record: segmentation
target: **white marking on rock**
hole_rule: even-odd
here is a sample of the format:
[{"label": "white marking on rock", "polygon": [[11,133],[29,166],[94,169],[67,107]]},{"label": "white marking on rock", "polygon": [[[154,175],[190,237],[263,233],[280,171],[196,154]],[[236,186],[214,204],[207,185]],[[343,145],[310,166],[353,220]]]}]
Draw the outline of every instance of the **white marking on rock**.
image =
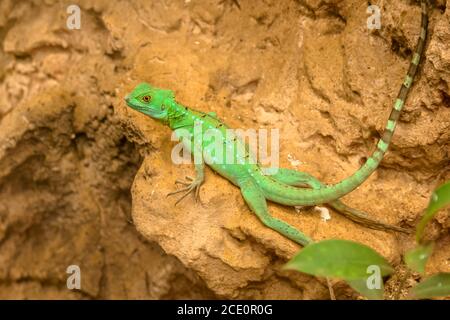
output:
[{"label": "white marking on rock", "polygon": [[303,210],[304,206],[294,206],[294,208],[297,214],[298,213],[302,213],[302,208]]},{"label": "white marking on rock", "polygon": [[325,222],[329,220],[331,220],[331,216],[328,209],[329,208],[316,206],[314,209],[320,212],[320,215],[321,219]]},{"label": "white marking on rock", "polygon": [[287,158],[291,165],[295,167],[297,167],[297,166],[302,164],[303,163],[299,160],[295,159],[295,157],[290,154],[288,154]]}]

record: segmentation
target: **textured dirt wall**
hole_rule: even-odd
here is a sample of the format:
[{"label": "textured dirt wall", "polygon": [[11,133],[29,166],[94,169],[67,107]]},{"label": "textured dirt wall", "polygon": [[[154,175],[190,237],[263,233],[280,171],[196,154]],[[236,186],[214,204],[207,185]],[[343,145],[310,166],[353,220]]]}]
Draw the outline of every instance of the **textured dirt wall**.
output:
[{"label": "textured dirt wall", "polygon": [[[366,1],[290,1],[197,0],[185,1],[81,1],[81,30],[66,29],[67,5],[73,2],[0,0],[0,298],[247,298],[312,299],[329,298],[324,281],[282,270],[281,265],[301,247],[263,226],[244,204],[238,189],[208,169],[199,204],[189,196],[179,205],[165,195],[174,189],[175,179],[194,174],[192,166],[172,164],[170,130],[125,106],[122,98],[141,80],[174,90],[179,102],[204,111],[214,111],[233,128],[280,128],[281,166],[293,168],[290,157],[301,161],[295,168],[308,172],[331,184],[353,173],[375,146],[404,77],[420,28],[420,7],[409,1],[378,1],[382,11],[382,30],[368,31]],[[425,59],[390,148],[379,170],[360,188],[344,198],[346,202],[383,221],[412,228],[425,207],[433,187],[450,177],[450,16],[448,0],[434,2]],[[270,205],[271,212],[317,239],[342,238],[365,242],[398,266],[401,252],[413,244],[412,237],[367,229],[331,212],[331,220],[322,221],[317,211]],[[429,228],[427,236],[438,241],[427,272],[450,271],[449,210],[440,213]],[[82,289],[74,292],[66,289],[66,266],[79,264],[82,274]],[[336,283],[337,298],[356,298],[354,293],[342,283]],[[389,286],[395,287],[395,277]]]}]

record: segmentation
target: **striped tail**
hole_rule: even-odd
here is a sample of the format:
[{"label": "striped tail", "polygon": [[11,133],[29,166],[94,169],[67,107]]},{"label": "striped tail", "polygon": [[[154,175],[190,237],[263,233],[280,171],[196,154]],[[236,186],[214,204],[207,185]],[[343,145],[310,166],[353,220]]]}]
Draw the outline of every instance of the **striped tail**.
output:
[{"label": "striped tail", "polygon": [[[367,160],[361,169],[357,171],[354,175],[360,175],[363,177],[363,181],[372,173],[373,173],[380,163],[390,144],[396,125],[410,89],[416,75],[421,58],[422,57],[426,41],[428,22],[428,15],[426,1],[422,0],[421,5],[422,10],[421,29],[416,49],[410,64],[408,72],[398,94],[383,134],[377,145],[377,148],[371,156]],[[347,178],[341,182],[352,179],[352,177]]]},{"label": "striped tail", "polygon": [[334,185],[327,186],[319,190],[319,195],[316,194],[315,200],[322,203],[337,199],[352,191],[365,181],[377,168],[387,150],[390,143],[401,111],[405,103],[408,93],[418,69],[419,64],[423,53],[426,41],[428,22],[428,14],[426,0],[422,0],[421,3],[422,12],[420,36],[418,40],[416,49],[410,64],[408,72],[399,92],[383,134],[377,145],[377,148],[360,169],[351,176]]}]

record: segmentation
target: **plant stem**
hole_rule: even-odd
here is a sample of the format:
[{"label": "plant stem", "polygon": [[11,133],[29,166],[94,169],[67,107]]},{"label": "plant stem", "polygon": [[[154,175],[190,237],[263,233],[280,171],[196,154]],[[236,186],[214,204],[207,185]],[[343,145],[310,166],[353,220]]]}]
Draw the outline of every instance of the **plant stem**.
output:
[{"label": "plant stem", "polygon": [[332,289],[332,285],[330,280],[327,276],[326,278],[327,284],[328,287],[331,300],[336,300],[336,299],[333,288]]}]

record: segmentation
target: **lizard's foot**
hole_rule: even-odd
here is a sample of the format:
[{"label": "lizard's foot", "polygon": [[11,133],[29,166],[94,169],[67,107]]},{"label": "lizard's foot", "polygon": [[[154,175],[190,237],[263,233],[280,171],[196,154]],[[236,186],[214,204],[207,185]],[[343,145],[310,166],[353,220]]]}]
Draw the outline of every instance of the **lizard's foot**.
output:
[{"label": "lizard's foot", "polygon": [[181,184],[187,187],[168,193],[167,196],[174,195],[179,193],[186,192],[176,201],[175,206],[189,194],[192,192],[195,194],[195,200],[198,201],[199,199],[199,193],[201,185],[204,181],[199,179],[194,179],[188,176],[187,175],[185,179],[189,181],[178,180],[177,179],[175,183]]}]

